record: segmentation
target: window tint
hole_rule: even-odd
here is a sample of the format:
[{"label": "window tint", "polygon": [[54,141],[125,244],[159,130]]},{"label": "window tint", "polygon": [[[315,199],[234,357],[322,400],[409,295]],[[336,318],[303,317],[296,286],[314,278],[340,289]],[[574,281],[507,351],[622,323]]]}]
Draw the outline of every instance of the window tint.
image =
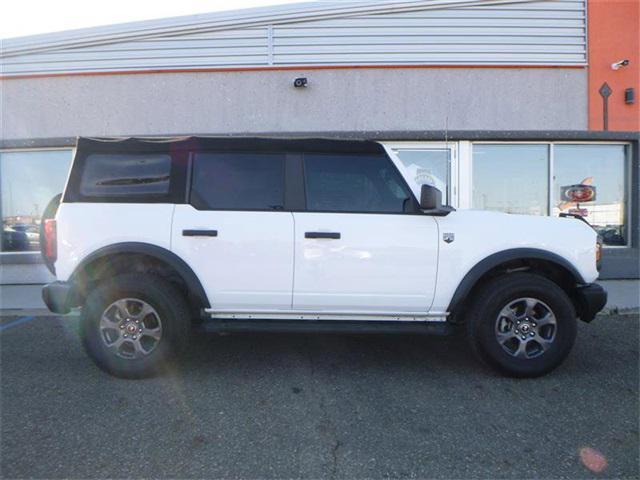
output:
[{"label": "window tint", "polygon": [[161,195],[169,193],[171,162],[171,156],[164,154],[91,154],[86,158],[80,186],[80,193],[85,196],[98,197],[136,195]]},{"label": "window tint", "polygon": [[191,204],[197,208],[208,210],[222,210],[226,209],[241,210],[284,210],[284,170],[285,154],[231,153],[201,153],[195,155],[191,197]]},{"label": "window tint", "polygon": [[307,210],[314,211],[401,213],[409,209],[411,194],[392,164],[385,156],[375,155],[348,155],[306,154],[304,158]]}]

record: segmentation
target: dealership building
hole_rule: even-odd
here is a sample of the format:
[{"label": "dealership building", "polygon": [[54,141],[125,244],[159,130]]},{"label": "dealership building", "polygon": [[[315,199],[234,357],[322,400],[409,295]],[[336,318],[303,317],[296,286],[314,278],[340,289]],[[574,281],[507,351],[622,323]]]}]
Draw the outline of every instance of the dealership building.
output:
[{"label": "dealership building", "polygon": [[[640,2],[636,0],[417,0],[413,1],[386,0],[305,3],[131,23],[2,40],[0,58],[0,210],[2,217],[2,240],[0,248],[0,308],[41,308],[40,287],[52,278],[40,259],[37,228],[48,201],[63,189],[77,137],[222,135],[372,139],[388,144],[421,181],[440,187],[447,202],[458,209],[487,209],[529,215],[581,214],[598,230],[604,241],[602,280],[611,292],[611,308],[638,308],[640,293],[639,133],[640,129]],[[579,204],[566,196],[567,188],[583,184],[596,196]]]}]

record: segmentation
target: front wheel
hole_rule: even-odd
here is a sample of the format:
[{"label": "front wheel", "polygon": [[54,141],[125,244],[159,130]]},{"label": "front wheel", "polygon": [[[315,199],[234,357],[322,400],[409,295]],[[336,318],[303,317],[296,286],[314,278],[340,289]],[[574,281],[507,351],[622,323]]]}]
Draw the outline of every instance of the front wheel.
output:
[{"label": "front wheel", "polygon": [[149,376],[157,373],[166,367],[168,362],[184,347],[190,330],[190,318],[189,311],[183,296],[172,284],[161,278],[152,275],[124,274],[102,282],[90,293],[83,308],[80,324],[81,337],[86,351],[99,367],[113,375],[126,378],[139,378]]},{"label": "front wheel", "polygon": [[573,305],[565,292],[555,283],[538,275],[527,273],[513,273],[493,279],[478,292],[471,304],[467,314],[468,335],[472,348],[483,361],[504,374],[516,377],[534,377],[544,375],[560,365],[569,353],[575,341],[577,329],[575,311]]}]

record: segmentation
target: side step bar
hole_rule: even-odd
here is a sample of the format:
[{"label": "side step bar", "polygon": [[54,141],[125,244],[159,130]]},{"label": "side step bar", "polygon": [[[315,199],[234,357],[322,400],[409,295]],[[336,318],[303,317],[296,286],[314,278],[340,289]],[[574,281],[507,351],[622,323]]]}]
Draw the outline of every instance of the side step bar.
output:
[{"label": "side step bar", "polygon": [[437,335],[449,335],[453,333],[453,326],[447,322],[408,322],[386,321],[341,321],[323,320],[319,321],[303,320],[240,320],[208,319],[196,326],[197,330],[214,333],[229,333],[233,332],[248,333],[328,333],[351,334],[414,334]]}]

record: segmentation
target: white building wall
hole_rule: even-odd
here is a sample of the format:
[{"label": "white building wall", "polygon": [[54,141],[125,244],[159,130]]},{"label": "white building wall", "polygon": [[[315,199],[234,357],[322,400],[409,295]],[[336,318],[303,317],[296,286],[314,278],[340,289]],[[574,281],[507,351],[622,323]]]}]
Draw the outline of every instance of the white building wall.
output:
[{"label": "white building wall", "polygon": [[[584,69],[518,68],[501,69],[479,68],[471,69],[357,69],[149,74],[8,79],[0,82],[2,128],[4,140],[19,139],[86,136],[192,134],[282,132],[424,130],[587,130],[587,75]],[[293,79],[299,76],[309,77],[309,88],[294,89]]]}]

